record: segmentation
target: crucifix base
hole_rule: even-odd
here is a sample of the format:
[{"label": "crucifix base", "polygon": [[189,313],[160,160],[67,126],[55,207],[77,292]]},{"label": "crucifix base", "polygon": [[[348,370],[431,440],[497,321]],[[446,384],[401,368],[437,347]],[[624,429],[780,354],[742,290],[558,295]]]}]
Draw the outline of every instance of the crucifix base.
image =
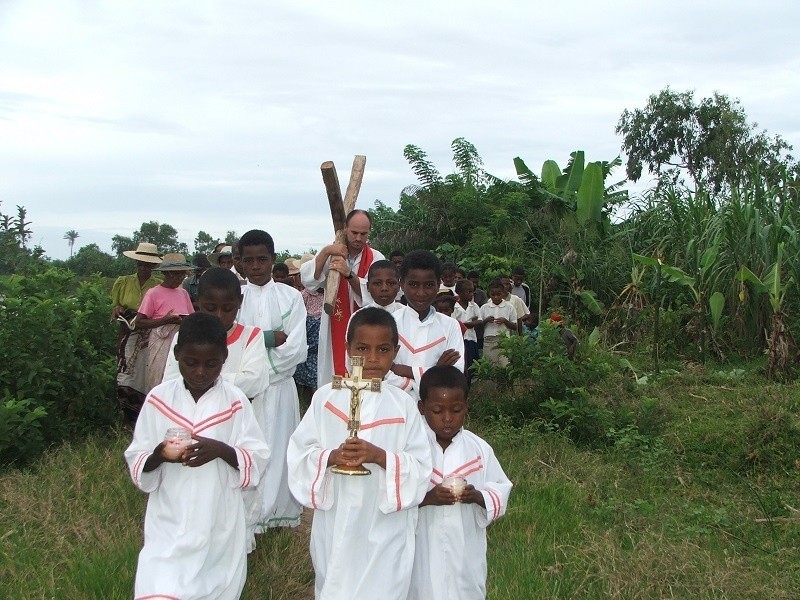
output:
[{"label": "crucifix base", "polygon": [[362,465],[355,466],[345,465],[338,465],[338,464],[331,467],[331,472],[344,475],[357,476],[363,476],[370,475],[371,471]]}]

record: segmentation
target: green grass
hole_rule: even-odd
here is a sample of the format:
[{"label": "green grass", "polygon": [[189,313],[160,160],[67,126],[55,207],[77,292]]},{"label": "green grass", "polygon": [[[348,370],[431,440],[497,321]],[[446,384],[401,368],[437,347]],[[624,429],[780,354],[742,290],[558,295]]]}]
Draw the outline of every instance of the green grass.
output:
[{"label": "green grass", "polygon": [[[533,425],[518,430],[500,422],[475,422],[470,426],[492,444],[514,485],[508,515],[489,528],[489,597],[493,599],[568,598],[616,598],[787,599],[800,597],[800,516],[791,509],[800,508],[800,437],[796,437],[800,386],[771,384],[754,375],[731,380],[702,367],[688,366],[676,374],[664,376],[626,395],[618,380],[608,384],[608,403],[639,405],[647,398],[658,434],[644,434],[645,428],[616,432],[615,445],[588,449],[554,433],[540,433]],[[121,457],[127,442],[124,433],[51,450],[30,469],[8,471],[0,475],[0,598],[130,598],[146,498],[130,482]],[[261,537],[256,551],[249,559],[249,575],[244,597],[254,599],[313,598],[313,576],[307,549],[308,523],[297,530],[272,532]]]}]

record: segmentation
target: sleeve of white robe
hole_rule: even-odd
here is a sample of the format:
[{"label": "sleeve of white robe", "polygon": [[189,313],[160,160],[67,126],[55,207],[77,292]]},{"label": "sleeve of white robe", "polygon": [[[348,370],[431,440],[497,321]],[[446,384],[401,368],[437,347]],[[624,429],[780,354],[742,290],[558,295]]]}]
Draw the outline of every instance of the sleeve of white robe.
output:
[{"label": "sleeve of white robe", "polygon": [[432,460],[428,438],[424,428],[421,414],[415,409],[410,409],[407,416],[407,435],[405,447],[401,452],[386,451],[386,468],[382,483],[382,496],[379,503],[380,510],[385,514],[410,508],[421,503],[427,491],[432,471]]},{"label": "sleeve of white robe", "polygon": [[483,460],[485,469],[484,482],[484,489],[479,490],[483,496],[486,510],[477,505],[477,522],[480,527],[485,527],[505,514],[512,486],[490,446],[482,440],[481,447],[484,455]]},{"label": "sleeve of white robe", "polygon": [[240,395],[242,409],[234,414],[234,434],[235,438],[230,445],[235,449],[238,462],[238,469],[228,468],[228,482],[231,487],[238,488],[253,488],[258,484],[265,470],[270,454],[270,450],[265,441],[264,436],[259,426],[250,402],[241,390],[236,390]]},{"label": "sleeve of white robe", "polygon": [[160,466],[152,471],[145,473],[144,468],[145,463],[152,454],[154,449],[164,439],[164,430],[157,427],[158,419],[157,410],[145,400],[136,423],[132,442],[124,453],[133,484],[144,492],[149,493],[156,491],[160,485],[162,477],[162,470]]},{"label": "sleeve of white robe", "polygon": [[300,266],[300,279],[303,286],[310,291],[313,291],[323,286],[327,276],[329,263],[330,259],[328,258],[323,266],[319,279],[314,279],[314,274],[316,267],[316,260],[311,260]]},{"label": "sleeve of white robe", "polygon": [[180,373],[178,363],[175,357],[174,352],[175,345],[177,344],[177,335],[174,335],[168,353],[163,377],[162,378],[162,382],[181,377]]},{"label": "sleeve of white robe", "polygon": [[[316,394],[299,425],[291,436],[287,451],[287,462],[289,474],[289,487],[293,496],[303,505],[316,510],[329,510],[333,505],[334,498],[333,487],[328,485],[330,474],[327,467],[327,461],[333,448],[327,449],[321,447],[318,416],[320,402],[315,402]],[[326,386],[325,393],[330,393]]]},{"label": "sleeve of white robe", "polygon": [[230,373],[222,373],[223,379],[234,385],[244,392],[248,398],[253,399],[267,388],[269,382],[267,364],[267,352],[264,342],[263,332],[259,329],[253,331],[254,335],[244,349],[240,365],[237,371]]},{"label": "sleeve of white robe", "polygon": [[306,334],[306,319],[307,313],[301,294],[297,292],[291,296],[291,305],[288,311],[281,315],[282,321],[282,330],[288,335],[285,344],[267,349],[269,369],[270,374],[284,373],[306,361],[308,349]]}]

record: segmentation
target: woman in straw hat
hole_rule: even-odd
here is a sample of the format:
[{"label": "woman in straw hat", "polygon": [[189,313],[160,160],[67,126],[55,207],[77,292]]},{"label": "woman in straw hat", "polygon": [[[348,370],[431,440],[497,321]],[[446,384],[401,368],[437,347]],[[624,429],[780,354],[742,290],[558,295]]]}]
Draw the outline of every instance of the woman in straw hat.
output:
[{"label": "woman in straw hat", "polygon": [[145,380],[146,392],[161,383],[168,353],[172,339],[176,333],[183,317],[194,312],[189,294],[181,285],[188,273],[195,267],[187,261],[182,253],[169,253],[164,255],[163,261],[154,269],[164,274],[164,281],[146,293],[138,310],[137,319],[137,327],[151,330]]},{"label": "woman in straw hat", "polygon": [[117,397],[127,424],[134,425],[145,396],[145,368],[147,361],[149,330],[144,330],[136,327],[136,314],[145,293],[160,283],[161,279],[153,275],[153,268],[161,262],[161,257],[154,244],[144,242],[139,244],[135,250],[124,251],[123,255],[134,260],[136,265],[136,273],[118,278],[112,287],[111,296],[113,309],[111,318],[120,321],[120,330],[117,345]]}]

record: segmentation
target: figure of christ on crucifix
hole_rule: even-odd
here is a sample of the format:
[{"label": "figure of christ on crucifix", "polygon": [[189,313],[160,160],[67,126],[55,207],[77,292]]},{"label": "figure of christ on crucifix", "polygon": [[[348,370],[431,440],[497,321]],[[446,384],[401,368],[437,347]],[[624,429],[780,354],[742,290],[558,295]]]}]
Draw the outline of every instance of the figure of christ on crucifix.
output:
[{"label": "figure of christ on crucifix", "polygon": [[[361,392],[367,390],[380,393],[382,380],[377,378],[369,379],[363,379],[362,375],[364,362],[364,357],[351,357],[351,364],[353,373],[351,377],[333,376],[332,389],[346,389],[350,391],[349,419],[347,426],[350,438],[357,438],[360,427],[361,397]],[[349,475],[368,475],[372,472],[362,465],[353,466],[345,464],[336,464],[331,470],[335,473]]]},{"label": "figure of christ on crucifix", "polygon": [[341,192],[332,163],[323,163],[322,170],[338,240],[320,249],[314,260],[301,265],[300,276],[302,285],[312,291],[336,282],[329,279],[338,279],[338,284],[332,289],[336,299],[329,299],[326,292],[326,309],[321,316],[318,351],[317,382],[319,387],[332,382],[333,375],[346,375],[346,329],[352,313],[369,300],[366,288],[366,276],[372,263],[385,258],[383,254],[369,246],[368,240],[372,225],[370,216],[365,210],[354,209],[366,158],[357,156],[354,162],[349,185],[344,200],[340,200]]}]

